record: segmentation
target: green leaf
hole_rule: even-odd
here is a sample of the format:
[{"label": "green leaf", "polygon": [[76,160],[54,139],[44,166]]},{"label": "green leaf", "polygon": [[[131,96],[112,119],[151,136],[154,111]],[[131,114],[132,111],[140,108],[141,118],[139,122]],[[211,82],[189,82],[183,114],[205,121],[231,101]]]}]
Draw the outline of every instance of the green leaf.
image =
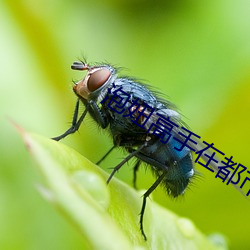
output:
[{"label": "green leaf", "polygon": [[82,249],[109,249],[107,250],[151,249],[226,249],[225,242],[216,245],[198,230],[192,222],[188,219],[180,217],[156,204],[152,199],[148,199],[144,220],[144,227],[148,240],[145,242],[139,229],[139,213],[141,208],[143,192],[139,192],[113,177],[109,185],[106,185],[108,174],[85,158],[74,150],[56,141],[23,131],[19,128],[25,143],[30,153],[35,160],[44,177],[45,186],[39,186],[39,190],[48,201],[54,204],[57,209],[80,231],[84,239],[85,244]]}]

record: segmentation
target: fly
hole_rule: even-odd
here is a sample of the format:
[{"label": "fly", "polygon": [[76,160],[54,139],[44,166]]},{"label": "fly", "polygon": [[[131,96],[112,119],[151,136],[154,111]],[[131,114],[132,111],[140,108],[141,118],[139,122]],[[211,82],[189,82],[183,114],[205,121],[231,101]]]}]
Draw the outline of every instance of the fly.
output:
[{"label": "fly", "polygon": [[[108,184],[116,172],[127,162],[132,158],[137,158],[134,168],[134,187],[136,180],[136,173],[141,164],[144,163],[148,165],[156,176],[156,180],[143,195],[143,200],[140,215],[140,229],[145,240],[146,236],[143,226],[143,218],[146,206],[147,197],[152,193],[159,184],[163,185],[170,196],[176,197],[184,193],[194,174],[194,167],[190,148],[187,145],[182,147],[183,137],[179,134],[184,125],[179,114],[172,103],[158,97],[156,93],[150,90],[148,86],[127,77],[119,77],[115,68],[107,64],[91,66],[84,62],[74,62],[71,67],[74,70],[88,71],[85,77],[73,86],[73,90],[77,97],[77,100],[71,127],[63,134],[52,139],[58,141],[78,130],[88,112],[91,116],[100,127],[109,131],[113,139],[113,146],[98,163],[108,156],[113,149],[117,147],[121,147],[125,148],[128,154],[121,163],[115,166],[107,181]],[[85,107],[84,111],[79,117],[79,106],[81,102]]]}]

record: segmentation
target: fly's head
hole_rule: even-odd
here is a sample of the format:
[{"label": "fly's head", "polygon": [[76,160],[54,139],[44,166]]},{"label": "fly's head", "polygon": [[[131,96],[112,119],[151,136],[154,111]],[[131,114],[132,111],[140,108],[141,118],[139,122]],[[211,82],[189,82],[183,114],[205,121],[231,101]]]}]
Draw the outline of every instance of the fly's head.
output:
[{"label": "fly's head", "polygon": [[85,77],[74,85],[73,89],[76,95],[82,99],[87,100],[91,99],[95,99],[99,97],[101,92],[108,88],[108,86],[116,77],[116,73],[114,68],[108,65],[93,66],[89,66],[88,64],[81,62],[74,62],[71,67],[72,69],[77,70],[84,70],[88,71]]}]

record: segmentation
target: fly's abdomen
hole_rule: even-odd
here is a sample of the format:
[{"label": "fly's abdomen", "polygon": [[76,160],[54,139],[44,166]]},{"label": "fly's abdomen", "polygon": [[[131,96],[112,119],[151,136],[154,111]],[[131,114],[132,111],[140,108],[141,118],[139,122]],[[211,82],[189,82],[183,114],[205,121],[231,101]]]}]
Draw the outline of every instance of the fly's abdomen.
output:
[{"label": "fly's abdomen", "polygon": [[137,155],[138,158],[152,166],[152,169],[155,175],[159,176],[165,172],[165,177],[162,183],[165,187],[167,192],[172,196],[175,197],[184,193],[185,190],[190,182],[191,177],[194,175],[194,171],[191,152],[190,152],[189,148],[185,147],[180,151],[175,149],[180,147],[180,143],[176,141],[172,138],[165,144],[162,143],[159,138],[154,140]]}]

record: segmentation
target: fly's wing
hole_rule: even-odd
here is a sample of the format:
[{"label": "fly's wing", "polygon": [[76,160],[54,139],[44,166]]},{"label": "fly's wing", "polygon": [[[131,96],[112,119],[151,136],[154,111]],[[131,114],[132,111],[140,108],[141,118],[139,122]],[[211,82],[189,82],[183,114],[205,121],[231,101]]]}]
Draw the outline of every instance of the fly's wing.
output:
[{"label": "fly's wing", "polygon": [[[157,144],[159,148],[159,154],[162,149],[162,164],[166,164],[167,161],[169,163],[167,164],[180,165],[178,166],[184,174],[184,178],[188,178],[192,176],[194,172],[193,167],[192,157],[190,153],[190,148],[182,146],[185,138],[180,135],[182,124],[180,116],[178,112],[172,109],[168,108],[162,108],[153,113],[150,119],[150,124],[147,123],[148,129],[148,136],[151,137],[151,135],[159,137],[159,144]],[[165,155],[163,158],[163,153]]]},{"label": "fly's wing", "polygon": [[[177,137],[179,140],[184,141],[183,137],[179,136],[179,132],[184,133],[182,134],[187,134],[186,132],[181,129],[181,127],[186,127],[186,125],[182,122],[180,114],[176,111],[172,109],[169,109],[166,108],[159,110],[156,112],[154,112],[150,118],[150,123],[148,124],[149,128],[153,123],[157,125],[157,119],[159,119],[159,115],[166,118],[169,117],[170,121],[178,125],[178,127],[173,127],[172,129],[171,136]],[[218,163],[211,161],[209,165],[217,174],[221,168],[218,168],[222,165],[221,160],[218,156],[218,155],[215,154],[214,159],[219,162]],[[189,141],[188,140],[187,145],[194,149],[195,151],[196,152],[201,150],[204,149],[204,145],[198,139],[194,139],[197,143],[197,145]],[[180,158],[187,154],[187,146],[182,149],[183,152],[172,152],[172,154],[175,158],[177,154],[179,159]],[[241,189],[239,185],[231,183],[242,195],[250,201],[250,197],[245,195],[247,194]],[[213,154],[213,150],[207,149],[205,154],[211,155]],[[207,162],[207,158],[204,154],[204,153],[200,156],[204,162]],[[234,175],[232,179],[233,182],[237,182],[238,176],[239,175]],[[232,171],[226,179],[227,182],[231,177],[233,173]],[[167,128],[162,125],[158,125],[163,130]],[[175,150],[174,148],[172,151]]]}]

